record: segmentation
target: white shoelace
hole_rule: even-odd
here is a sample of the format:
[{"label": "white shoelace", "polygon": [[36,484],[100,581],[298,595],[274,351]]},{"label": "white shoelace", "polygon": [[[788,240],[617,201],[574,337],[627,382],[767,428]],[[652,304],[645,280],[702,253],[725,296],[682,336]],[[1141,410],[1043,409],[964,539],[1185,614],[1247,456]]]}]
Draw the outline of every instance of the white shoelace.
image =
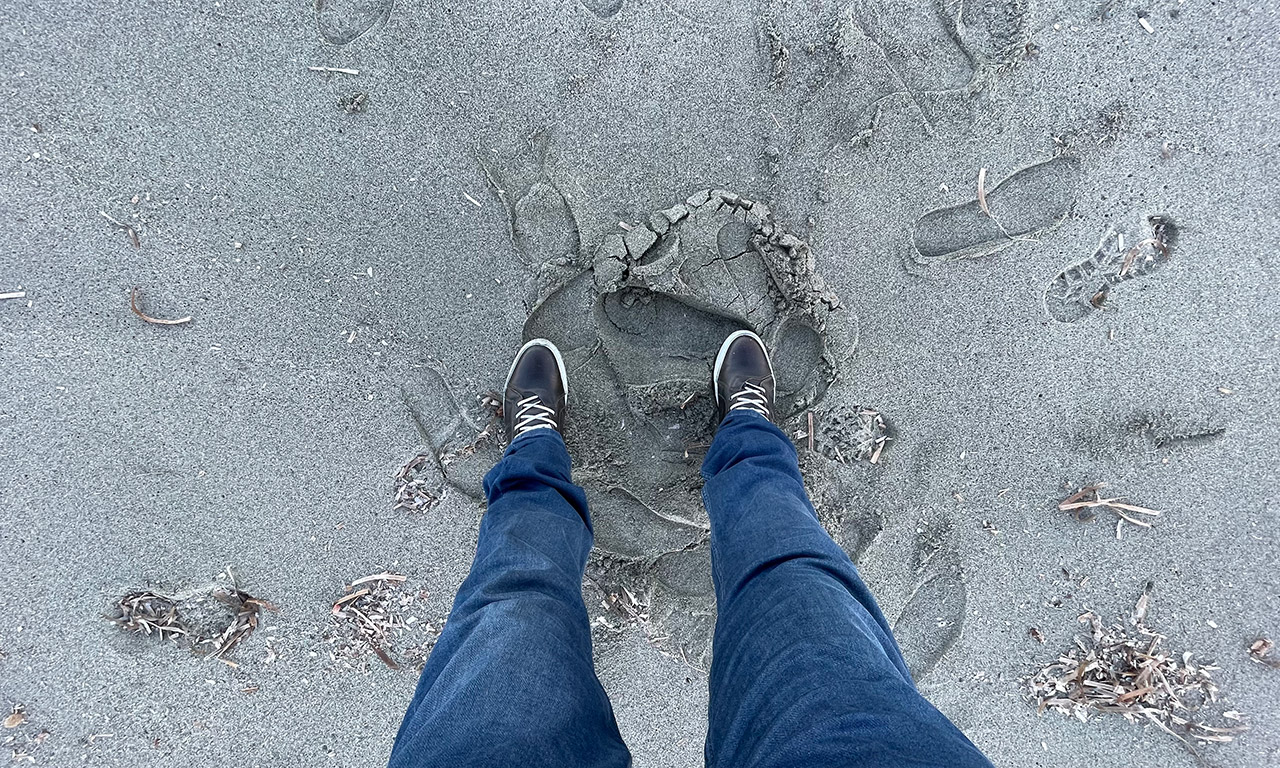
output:
[{"label": "white shoelace", "polygon": [[555,419],[555,410],[541,403],[538,395],[531,395],[518,401],[516,415],[514,423],[514,437],[535,429],[547,428],[558,429],[558,425]]},{"label": "white shoelace", "polygon": [[748,381],[743,384],[743,389],[733,394],[730,398],[730,405],[729,410],[745,409],[755,411],[771,419],[767,391],[761,386]]}]

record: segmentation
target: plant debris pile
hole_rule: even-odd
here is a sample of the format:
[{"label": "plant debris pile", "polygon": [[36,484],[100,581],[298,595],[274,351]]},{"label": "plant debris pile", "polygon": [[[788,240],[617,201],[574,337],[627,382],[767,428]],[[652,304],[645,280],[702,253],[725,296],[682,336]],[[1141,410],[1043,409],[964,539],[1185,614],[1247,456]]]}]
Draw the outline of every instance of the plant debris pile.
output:
[{"label": "plant debris pile", "polygon": [[414,633],[414,638],[422,641],[407,647],[400,655],[405,662],[416,668],[423,666],[439,634],[438,629],[430,622],[413,615],[406,615],[415,603],[427,597],[425,591],[410,592],[404,589],[405,575],[383,572],[354,580],[344,588],[344,594],[332,604],[330,625],[325,634],[325,639],[331,647],[330,658],[348,668],[368,669],[368,659],[374,655],[391,669],[399,669],[402,665],[393,656],[393,643],[403,635]]},{"label": "plant debris pile", "polygon": [[215,599],[231,607],[234,615],[223,631],[216,637],[204,639],[201,643],[213,646],[210,656],[226,662],[226,656],[250,636],[258,628],[261,610],[278,611],[276,607],[270,603],[252,596],[238,589],[234,588],[227,591],[214,592]]},{"label": "plant debris pile", "polygon": [[189,632],[179,617],[177,602],[173,599],[150,591],[128,593],[117,602],[114,615],[109,617],[114,623],[127,630],[148,635],[156,634],[161,640],[175,639]]},{"label": "plant debris pile", "polygon": [[239,589],[232,577],[230,586],[213,584],[176,594],[163,594],[149,589],[128,593],[114,604],[112,612],[107,618],[125,630],[161,639],[178,641],[193,652],[213,658],[232,666],[238,666],[227,656],[250,637],[258,627],[262,610],[277,611],[276,607]]},{"label": "plant debris pile", "polygon": [[1091,628],[1088,637],[1075,639],[1075,646],[1025,680],[1039,711],[1055,710],[1087,722],[1091,714],[1119,714],[1132,723],[1147,721],[1191,747],[1193,742],[1227,742],[1246,729],[1240,712],[1222,711],[1216,719],[1235,722],[1210,725],[1210,712],[1218,702],[1220,692],[1212,677],[1218,666],[1195,662],[1190,651],[1179,654],[1162,649],[1166,637],[1145,625],[1150,592],[1143,592],[1128,622],[1120,621],[1106,628],[1094,612],[1083,613],[1078,620]]},{"label": "plant debris pile", "polygon": [[435,469],[431,454],[419,452],[398,470],[395,477],[395,510],[405,510],[415,514],[429,511],[441,500],[442,495],[439,491],[440,484],[433,476]]}]

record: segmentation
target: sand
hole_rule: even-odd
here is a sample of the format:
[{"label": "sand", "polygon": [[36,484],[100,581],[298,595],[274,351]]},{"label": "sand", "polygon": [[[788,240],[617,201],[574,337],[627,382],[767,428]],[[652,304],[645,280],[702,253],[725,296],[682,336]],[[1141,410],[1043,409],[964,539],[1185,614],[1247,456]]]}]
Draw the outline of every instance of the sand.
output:
[{"label": "sand", "polygon": [[[700,765],[714,612],[696,468],[711,433],[706,369],[724,332],[754,326],[775,344],[786,412],[821,518],[881,600],[922,690],[1000,765],[1265,765],[1280,751],[1277,670],[1249,659],[1251,641],[1280,635],[1276,523],[1280,503],[1275,209],[1277,4],[1008,2],[901,10],[889,2],[702,4],[624,1],[449,7],[371,0],[285,5],[228,0],[189,7],[72,3],[4,9],[0,205],[8,230],[0,270],[0,303],[0,549],[8,576],[0,593],[0,706],[22,705],[26,721],[0,734],[39,765],[381,765],[416,680],[416,649],[428,648],[475,551],[479,479],[502,448],[482,396],[498,387],[522,336],[549,335],[570,357],[575,470],[593,503],[599,540],[585,582],[599,672],[639,767]],[[1151,582],[1149,623],[1173,650],[1219,665],[1220,712],[1241,711],[1251,730],[1195,754],[1151,725],[1037,713],[1022,681],[1086,634],[1082,612],[1122,619]],[[239,588],[278,607],[222,664],[179,643],[126,633],[105,618],[121,596],[145,588],[205,605],[231,569]],[[386,641],[397,671],[370,654],[343,655],[330,608],[350,581],[386,570],[405,575],[404,627]],[[1057,502],[1097,481],[1132,503],[1164,512],[1150,529],[1072,519]],[[418,455],[417,510],[395,508],[398,470]],[[190,323],[150,325],[129,310],[134,286],[148,315]]]}]

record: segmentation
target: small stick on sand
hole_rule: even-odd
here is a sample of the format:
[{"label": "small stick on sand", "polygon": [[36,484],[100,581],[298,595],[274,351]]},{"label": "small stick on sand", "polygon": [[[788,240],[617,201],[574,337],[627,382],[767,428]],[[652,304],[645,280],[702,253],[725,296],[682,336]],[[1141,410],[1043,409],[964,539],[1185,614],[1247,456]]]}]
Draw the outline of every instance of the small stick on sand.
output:
[{"label": "small stick on sand", "polygon": [[807,412],[808,430],[808,450],[811,454],[814,450],[814,419],[812,410]]},{"label": "small stick on sand", "polygon": [[135,287],[131,293],[130,302],[130,306],[133,312],[145,321],[152,324],[171,325],[177,325],[187,323],[192,321],[192,317],[188,316],[173,320],[156,318],[150,316],[141,311],[137,303],[140,289]]},{"label": "small stick on sand", "polygon": [[466,199],[477,207],[479,208],[482,207],[482,204],[468,193],[464,191],[463,194]]},{"label": "small stick on sand", "polygon": [[140,239],[136,231],[133,227],[118,220],[108,214],[104,211],[100,211],[100,215],[107,219],[114,226],[125,231],[135,248],[140,248]]},{"label": "small stick on sand", "polygon": [[1120,539],[1122,524],[1126,522],[1144,528],[1152,528],[1152,523],[1134,515],[1161,516],[1163,512],[1121,502],[1122,497],[1104,498],[1097,492],[1106,485],[1100,483],[1087,486],[1074,493],[1057,505],[1060,510],[1069,512],[1078,522],[1087,522],[1093,519],[1093,514],[1090,510],[1101,508],[1110,509],[1117,517],[1116,538]]},{"label": "small stick on sand", "polygon": [[359,75],[359,70],[346,68],[338,68],[318,66],[307,66],[308,71],[318,72],[337,73],[351,75]]},{"label": "small stick on sand", "polygon": [[332,612],[336,615],[341,611],[343,604],[361,597],[370,594],[370,589],[366,588],[361,589],[344,596],[335,601],[332,608]]},{"label": "small stick on sand", "polygon": [[887,438],[883,436],[877,439],[875,447],[869,460],[871,464],[877,464],[887,440]]},{"label": "small stick on sand", "polygon": [[399,664],[392,659],[376,642],[371,642],[370,646],[378,658],[392,670],[397,670],[400,668]]},{"label": "small stick on sand", "polygon": [[0,293],[0,300],[16,299],[25,298],[27,293],[24,291],[13,291],[15,292]]},{"label": "small stick on sand", "polygon": [[986,197],[985,182],[987,173],[987,169],[984,167],[980,169],[977,186],[977,199],[981,209],[988,217],[994,219],[988,205]]},{"label": "small stick on sand", "polygon": [[349,588],[353,588],[360,584],[375,581],[383,580],[388,581],[403,582],[407,580],[407,576],[386,572],[375,574],[357,579],[349,584]]}]

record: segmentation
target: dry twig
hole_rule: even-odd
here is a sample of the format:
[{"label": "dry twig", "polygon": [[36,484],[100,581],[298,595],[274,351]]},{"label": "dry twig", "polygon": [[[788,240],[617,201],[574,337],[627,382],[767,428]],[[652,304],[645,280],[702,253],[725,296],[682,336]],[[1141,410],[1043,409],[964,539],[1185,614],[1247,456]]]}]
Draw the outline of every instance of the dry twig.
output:
[{"label": "dry twig", "polygon": [[100,211],[100,215],[109,221],[112,225],[121,230],[125,231],[131,242],[135,248],[140,248],[140,238],[136,230],[130,225],[116,219],[104,211]]},{"label": "dry twig", "polygon": [[169,325],[175,325],[184,324],[192,321],[192,317],[188,316],[177,319],[161,319],[149,316],[142,311],[138,305],[138,300],[140,293],[140,289],[136,287],[131,291],[130,306],[134,313],[145,321],[152,324]]},{"label": "dry twig", "polygon": [[977,186],[977,200],[981,209],[989,218],[994,219],[987,202],[985,182],[986,180],[987,170],[984,166],[979,172]]},{"label": "dry twig", "polygon": [[[1127,522],[1131,524],[1146,528],[1152,527],[1152,522],[1137,516],[1159,517],[1163,512],[1121,502],[1122,497],[1104,498],[1097,492],[1107,486],[1101,482],[1080,489],[1059,503],[1058,508],[1071,514],[1073,518],[1079,522],[1091,522],[1095,517],[1095,509],[1109,509],[1119,518],[1118,523]],[[1117,538],[1119,538],[1119,527],[1117,527]]]},{"label": "dry twig", "polygon": [[334,73],[352,75],[359,75],[359,70],[348,68],[339,68],[320,66],[308,66],[307,69],[313,72],[317,72]]}]

